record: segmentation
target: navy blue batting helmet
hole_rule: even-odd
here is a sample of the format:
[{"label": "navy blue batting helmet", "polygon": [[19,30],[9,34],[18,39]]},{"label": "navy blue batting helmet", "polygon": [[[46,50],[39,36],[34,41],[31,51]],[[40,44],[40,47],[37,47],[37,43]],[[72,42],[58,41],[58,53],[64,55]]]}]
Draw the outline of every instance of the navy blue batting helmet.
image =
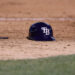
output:
[{"label": "navy blue batting helmet", "polygon": [[55,39],[53,36],[53,32],[52,27],[48,24],[43,22],[40,22],[32,24],[29,30],[29,37],[28,38],[32,40],[41,41],[54,41]]}]

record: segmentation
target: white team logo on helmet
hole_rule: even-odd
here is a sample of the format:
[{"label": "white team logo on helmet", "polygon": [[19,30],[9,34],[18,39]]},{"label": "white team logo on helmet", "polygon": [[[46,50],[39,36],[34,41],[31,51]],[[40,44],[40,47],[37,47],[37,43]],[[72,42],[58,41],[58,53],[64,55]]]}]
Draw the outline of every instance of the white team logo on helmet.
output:
[{"label": "white team logo on helmet", "polygon": [[46,27],[42,27],[40,28],[44,31],[42,32],[46,34],[44,35],[50,35],[50,30]]}]

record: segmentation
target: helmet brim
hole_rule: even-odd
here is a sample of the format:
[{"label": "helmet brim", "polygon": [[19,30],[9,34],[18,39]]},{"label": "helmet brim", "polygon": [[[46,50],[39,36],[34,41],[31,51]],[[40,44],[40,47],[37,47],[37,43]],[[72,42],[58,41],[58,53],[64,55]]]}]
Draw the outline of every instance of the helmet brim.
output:
[{"label": "helmet brim", "polygon": [[55,39],[56,38],[52,37],[45,39],[44,37],[44,39],[37,37],[26,37],[30,40],[41,41],[55,41]]}]

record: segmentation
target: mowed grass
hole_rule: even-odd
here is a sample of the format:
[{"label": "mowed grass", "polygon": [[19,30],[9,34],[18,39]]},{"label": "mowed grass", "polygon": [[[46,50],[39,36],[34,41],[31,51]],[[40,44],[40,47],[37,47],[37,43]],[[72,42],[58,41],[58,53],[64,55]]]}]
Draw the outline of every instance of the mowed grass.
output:
[{"label": "mowed grass", "polygon": [[47,58],[43,58],[34,60],[12,60],[4,61],[0,61],[0,75],[75,75],[75,55],[70,55],[68,56],[60,56]]}]

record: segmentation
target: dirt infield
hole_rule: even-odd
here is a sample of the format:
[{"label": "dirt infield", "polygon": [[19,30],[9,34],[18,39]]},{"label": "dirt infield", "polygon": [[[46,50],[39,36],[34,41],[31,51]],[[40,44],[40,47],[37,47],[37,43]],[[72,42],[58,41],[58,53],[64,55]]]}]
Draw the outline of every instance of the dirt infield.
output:
[{"label": "dirt infield", "polygon": [[[56,41],[52,42],[38,42],[29,40],[26,38],[28,35],[28,33],[29,27],[34,23],[38,21],[17,21],[19,22],[11,21],[0,21],[0,34],[1,38],[3,36],[7,36],[10,38],[8,39],[0,39],[0,58],[1,60],[10,59],[22,59],[39,58],[52,56],[61,55],[75,54],[75,22],[73,21],[54,21],[44,20],[44,22],[46,22],[50,24],[51,24],[52,27],[54,31],[54,35],[56,39]],[[8,1],[1,0],[0,5],[0,17],[32,17],[30,18],[38,17],[36,18],[41,17],[45,17],[43,18],[48,17],[75,17],[75,11],[74,9],[75,5],[75,1],[73,0],[54,0],[56,1],[51,0],[47,0],[43,2],[43,0],[37,0],[39,1],[33,0],[34,1],[26,0],[6,0]]]}]

